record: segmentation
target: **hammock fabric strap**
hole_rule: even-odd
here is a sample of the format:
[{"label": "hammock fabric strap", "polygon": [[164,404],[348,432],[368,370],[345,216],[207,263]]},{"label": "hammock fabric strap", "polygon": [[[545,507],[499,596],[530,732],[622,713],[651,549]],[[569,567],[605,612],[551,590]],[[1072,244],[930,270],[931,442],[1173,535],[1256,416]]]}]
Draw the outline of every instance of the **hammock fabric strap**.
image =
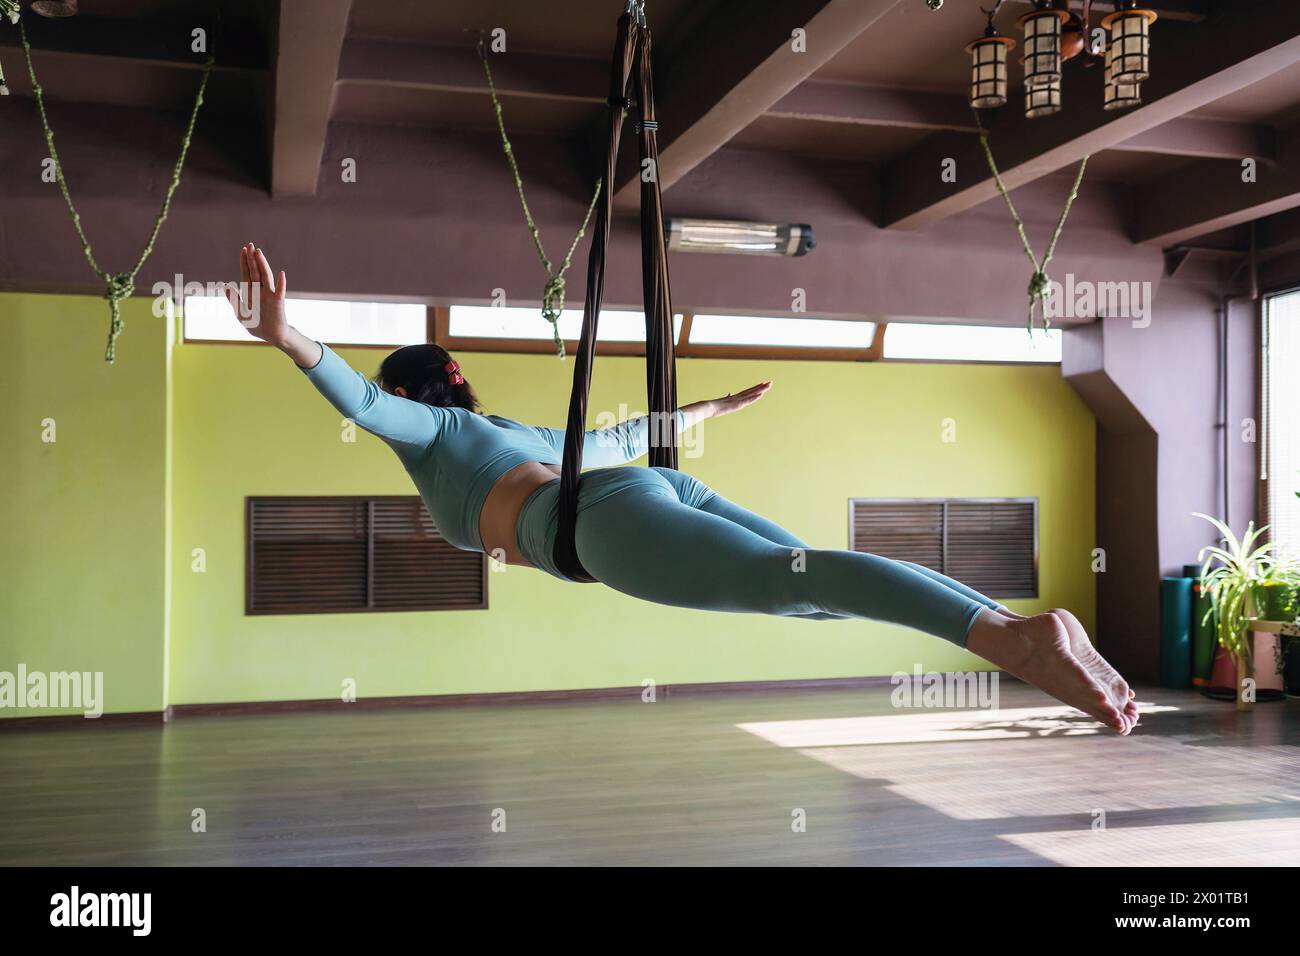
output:
[{"label": "hammock fabric strap", "polygon": [[672,313],[658,169],[657,129],[651,72],[651,40],[649,30],[637,24],[635,17],[625,13],[619,20],[612,64],[608,119],[608,146],[603,180],[608,186],[600,192],[588,264],[586,294],[581,335],[576,356],[560,480],[558,527],[553,556],[557,569],[575,581],[594,582],[579,560],[575,540],[579,486],[590,385],[604,285],[617,158],[628,99],[628,85],[635,67],[641,179],[641,232],[651,466],[676,468],[676,394]]},{"label": "hammock fabric strap", "polygon": [[638,86],[638,118],[640,169],[653,171],[653,175],[641,177],[640,212],[644,311],[646,323],[646,372],[649,421],[649,465],[677,469],[675,349],[663,206],[657,172],[659,159],[653,82],[651,34],[642,26],[635,64]]}]

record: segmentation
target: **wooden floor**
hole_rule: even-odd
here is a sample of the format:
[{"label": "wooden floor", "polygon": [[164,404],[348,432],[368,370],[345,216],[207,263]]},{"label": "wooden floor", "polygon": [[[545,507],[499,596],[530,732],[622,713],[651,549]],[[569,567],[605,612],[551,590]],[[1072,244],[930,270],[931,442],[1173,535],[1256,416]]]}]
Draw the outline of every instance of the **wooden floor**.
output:
[{"label": "wooden floor", "polygon": [[[1023,685],[1003,682],[1000,711],[910,711],[891,708],[888,689],[772,692],[667,698],[653,704],[624,701],[178,719],[169,726],[102,725],[82,730],[16,730],[0,734],[0,864],[761,864],[1260,865],[1300,861],[1300,702],[1261,704],[1248,715],[1190,693],[1152,691],[1139,695],[1150,712],[1132,737],[1120,740]],[[206,814],[206,833],[191,832],[197,808]],[[798,809],[806,814],[806,833],[791,830]],[[492,832],[497,809],[504,811],[505,832]]]}]

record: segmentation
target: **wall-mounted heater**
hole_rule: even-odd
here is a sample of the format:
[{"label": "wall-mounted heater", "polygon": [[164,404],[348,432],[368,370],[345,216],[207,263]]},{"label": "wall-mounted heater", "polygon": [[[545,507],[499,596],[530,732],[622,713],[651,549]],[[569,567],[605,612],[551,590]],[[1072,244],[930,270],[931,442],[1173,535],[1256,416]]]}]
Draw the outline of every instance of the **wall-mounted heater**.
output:
[{"label": "wall-mounted heater", "polygon": [[806,224],[774,224],[718,220],[669,218],[666,222],[665,229],[669,251],[789,256],[804,256],[816,246],[816,239],[811,226]]}]

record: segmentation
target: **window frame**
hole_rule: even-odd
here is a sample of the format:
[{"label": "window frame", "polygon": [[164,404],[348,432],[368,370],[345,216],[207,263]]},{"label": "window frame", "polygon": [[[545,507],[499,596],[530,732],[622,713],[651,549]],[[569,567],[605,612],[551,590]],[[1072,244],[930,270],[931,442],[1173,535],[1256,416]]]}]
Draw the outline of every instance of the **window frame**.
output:
[{"label": "window frame", "polygon": [[[480,567],[480,584],[482,599],[481,604],[439,608],[410,608],[372,607],[334,608],[321,611],[288,611],[257,609],[253,607],[254,577],[253,519],[255,501],[359,501],[368,503],[380,501],[421,501],[418,495],[249,495],[245,495],[244,546],[244,617],[277,617],[314,616],[320,614],[339,614],[436,613],[489,610],[489,580],[487,555],[480,552],[463,552],[478,555]],[[373,512],[368,516],[367,551],[367,593],[371,593],[374,547]]]},{"label": "window frame", "polygon": [[[883,349],[883,331],[885,323],[877,322],[871,347],[865,349],[821,347],[691,344],[689,340],[695,312],[684,311],[675,354],[677,358],[703,358],[828,361],[878,361]],[[484,352],[538,354],[555,354],[554,341],[546,339],[479,338],[450,335],[450,306],[429,306],[429,341],[453,352]],[[599,342],[598,354],[614,356],[645,356],[645,345],[639,342]],[[578,347],[578,339],[565,340],[566,353],[574,354]]]},{"label": "window frame", "polygon": [[1033,594],[1029,595],[1004,596],[995,594],[985,594],[991,598],[1004,598],[1008,600],[1041,600],[1040,542],[1039,537],[1040,509],[1039,498],[1035,496],[996,497],[964,497],[960,496],[930,497],[885,496],[881,497],[852,497],[847,500],[847,538],[848,550],[856,551],[854,537],[854,507],[856,503],[871,504],[942,504],[941,550],[943,569],[930,569],[946,575],[948,564],[948,504],[1028,504],[1032,506],[1032,537]]},{"label": "window frame", "polygon": [[[255,337],[251,340],[231,339],[217,339],[187,336],[183,305],[177,312],[176,320],[178,324],[177,345],[189,344],[225,346],[264,347],[270,344]],[[320,341],[334,349],[361,349],[391,351],[416,343],[356,343],[325,339]],[[297,296],[291,295],[290,299],[323,299],[327,301],[349,301],[372,302],[395,304],[418,305],[423,303],[405,299],[392,299],[361,297]],[[425,343],[433,341],[431,337],[432,327],[429,322],[426,305]]]},{"label": "window frame", "polygon": [[[702,358],[752,360],[855,362],[919,365],[975,365],[1045,367],[1060,366],[1057,361],[1011,361],[992,359],[891,358],[885,355],[885,340],[890,322],[882,319],[870,319],[875,325],[871,344],[865,348],[841,347],[709,344],[691,343],[689,338],[696,312],[684,310],[675,355],[679,359]],[[450,311],[453,303],[426,305],[425,342],[439,345],[452,352],[555,355],[554,341],[548,338],[526,339],[495,337],[456,336],[450,333]],[[264,341],[197,338],[186,335],[182,309],[179,340],[181,344],[233,346],[266,346]],[[600,342],[598,354],[612,356],[645,356],[644,344],[639,342]],[[322,340],[333,348],[359,349],[391,351],[412,343],[358,343]],[[565,339],[566,353],[575,354],[579,344],[577,339]]]},{"label": "window frame", "polygon": [[1268,417],[1268,350],[1270,343],[1270,300],[1300,293],[1300,285],[1293,282],[1261,291],[1255,305],[1256,340],[1255,359],[1255,421],[1260,424],[1256,452],[1256,526],[1265,528],[1262,540],[1276,544],[1272,528],[1275,518],[1272,507],[1274,475],[1271,458],[1273,449],[1272,422]]},{"label": "window frame", "polygon": [[[882,331],[879,361],[892,364],[927,365],[984,365],[1026,367],[1061,367],[1064,361],[1041,361],[974,358],[898,358],[890,357],[885,354],[885,343]],[[968,323],[942,323],[930,321],[916,320],[911,322],[897,322],[892,324],[903,325],[949,325],[953,327],[1001,328],[976,322]],[[1005,327],[1023,330],[1023,325]],[[1060,326],[1063,333],[1068,326]],[[881,325],[886,327],[891,323],[885,322]]]}]

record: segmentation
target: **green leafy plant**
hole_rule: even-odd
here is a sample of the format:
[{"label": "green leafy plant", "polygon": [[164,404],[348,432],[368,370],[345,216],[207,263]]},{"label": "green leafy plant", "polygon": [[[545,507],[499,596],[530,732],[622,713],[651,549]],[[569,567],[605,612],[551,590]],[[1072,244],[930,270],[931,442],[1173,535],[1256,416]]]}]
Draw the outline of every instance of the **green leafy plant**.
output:
[{"label": "green leafy plant", "polygon": [[1252,520],[1240,540],[1224,522],[1203,513],[1194,513],[1216,527],[1222,537],[1222,546],[1214,545],[1202,549],[1197,558],[1204,561],[1201,574],[1202,587],[1211,595],[1211,608],[1204,620],[1214,617],[1218,641],[1247,674],[1253,674],[1253,643],[1248,633],[1250,621],[1255,617],[1256,598],[1259,587],[1276,573],[1272,542],[1257,544],[1267,526],[1256,529]]},{"label": "green leafy plant", "polygon": [[1265,620],[1288,622],[1295,621],[1300,614],[1300,565],[1293,560],[1274,555],[1264,571],[1256,596],[1259,615]]}]

